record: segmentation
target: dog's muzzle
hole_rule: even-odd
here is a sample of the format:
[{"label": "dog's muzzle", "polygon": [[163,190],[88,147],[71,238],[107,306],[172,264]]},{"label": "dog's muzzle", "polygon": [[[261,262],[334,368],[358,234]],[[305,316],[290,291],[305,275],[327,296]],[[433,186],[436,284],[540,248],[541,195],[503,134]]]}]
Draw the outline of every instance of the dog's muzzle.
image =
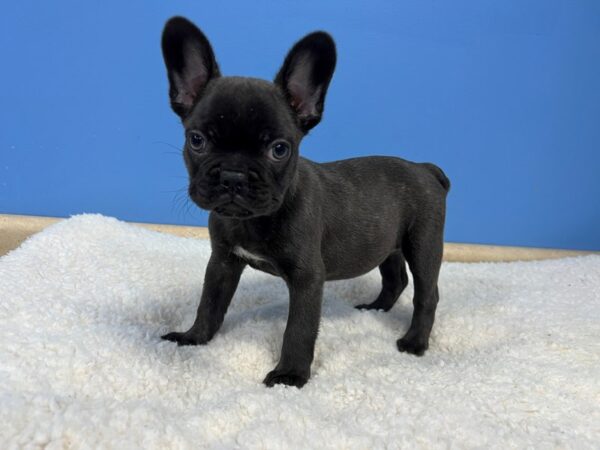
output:
[{"label": "dog's muzzle", "polygon": [[248,191],[248,174],[244,172],[239,171],[225,170],[220,171],[220,185],[225,189],[232,195],[245,195]]},{"label": "dog's muzzle", "polygon": [[270,185],[260,173],[253,168],[215,165],[193,181],[190,186],[190,196],[199,207],[210,210],[220,216],[234,218],[245,219],[265,214],[272,210],[278,202],[278,196],[273,193]]}]

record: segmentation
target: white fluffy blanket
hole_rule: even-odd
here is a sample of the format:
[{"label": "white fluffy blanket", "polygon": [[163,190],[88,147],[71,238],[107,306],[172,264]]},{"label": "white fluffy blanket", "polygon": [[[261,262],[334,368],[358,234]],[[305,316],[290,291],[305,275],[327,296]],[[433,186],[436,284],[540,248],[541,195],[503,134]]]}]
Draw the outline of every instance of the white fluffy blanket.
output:
[{"label": "white fluffy blanket", "polygon": [[494,264],[444,263],[440,283],[441,298],[429,352],[422,358],[397,352],[395,341],[407,329],[412,311],[410,286],[391,312],[360,312],[352,306],[376,298],[381,280],[377,270],[358,279],[327,284],[312,379],[302,390],[280,386],[268,390],[260,381],[277,362],[287,313],[287,294],[283,281],[247,268],[221,330],[207,346],[179,347],[158,337],[165,332],[185,329],[193,322],[209,251],[208,241],[179,238],[146,230],[100,215],[82,215],[60,222],[29,239],[21,247],[0,259],[0,448],[42,447],[51,448],[344,448],[590,448],[600,446],[600,256],[590,256],[542,262]]}]

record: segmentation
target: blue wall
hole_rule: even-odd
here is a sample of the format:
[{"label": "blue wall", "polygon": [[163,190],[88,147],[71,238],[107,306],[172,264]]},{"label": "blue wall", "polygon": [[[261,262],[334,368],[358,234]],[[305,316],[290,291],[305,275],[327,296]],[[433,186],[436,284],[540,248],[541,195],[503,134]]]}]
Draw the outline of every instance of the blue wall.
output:
[{"label": "blue wall", "polygon": [[312,29],[328,29],[338,42],[339,62],[329,94],[324,121],[304,140],[303,155],[319,161],[369,154],[387,154],[440,164],[452,180],[446,238],[453,241],[600,250],[600,2],[596,0],[476,0],[328,1],[108,1],[4,2],[0,8],[0,212],[60,216],[95,211],[125,220],[206,225],[207,214],[185,205],[185,172],[178,149],[182,142],[182,131],[167,102],[167,83],[159,46],[162,23],[173,14],[188,15],[206,32],[214,47],[223,73],[272,78],[293,42]]}]

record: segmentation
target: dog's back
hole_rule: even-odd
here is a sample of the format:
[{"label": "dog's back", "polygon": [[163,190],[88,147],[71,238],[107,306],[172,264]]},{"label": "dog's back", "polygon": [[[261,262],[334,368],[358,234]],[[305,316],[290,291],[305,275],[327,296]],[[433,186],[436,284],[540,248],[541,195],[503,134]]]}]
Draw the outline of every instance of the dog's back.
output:
[{"label": "dog's back", "polygon": [[413,225],[443,227],[445,212],[445,201],[449,181],[440,168],[428,163],[413,163],[400,158],[383,156],[348,159],[320,164],[301,158],[299,162],[299,172],[302,179],[300,185],[310,184],[314,197],[307,205],[313,212],[313,219],[322,221],[323,240],[326,244],[322,250],[324,261],[328,271],[328,279],[350,278],[361,274],[377,266],[395,249],[401,248],[409,230]]}]

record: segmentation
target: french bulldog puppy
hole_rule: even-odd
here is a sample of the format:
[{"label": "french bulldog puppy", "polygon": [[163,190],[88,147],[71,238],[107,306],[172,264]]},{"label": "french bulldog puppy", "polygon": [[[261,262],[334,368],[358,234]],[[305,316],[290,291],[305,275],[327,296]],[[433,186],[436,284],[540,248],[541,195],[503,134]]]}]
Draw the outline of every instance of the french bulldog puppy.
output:
[{"label": "french bulldog puppy", "polygon": [[333,39],[326,32],[312,32],[296,43],[289,52],[273,82],[250,78],[221,76],[211,45],[203,33],[187,19],[176,16],[167,22],[162,37],[162,49],[170,86],[169,93],[172,109],[180,116],[185,132],[184,160],[189,174],[189,195],[197,206],[210,211],[209,226],[212,250],[195,322],[188,331],[168,333],[162,338],[183,345],[207,344],[220,328],[243,271],[247,265],[282,278],[289,288],[289,313],[279,362],[263,381],[268,386],[282,384],[301,387],[309,380],[320,319],[324,281],[356,277],[378,267],[382,276],[382,291],[372,303],[357,306],[361,309],[390,310],[408,283],[405,260],[414,277],[414,310],[409,330],[396,342],[400,352],[421,355],[426,351],[438,301],[438,276],[442,259],[446,196],[451,184],[440,168],[428,163],[415,163],[393,157],[374,156],[318,164],[299,156],[299,147],[303,137],[321,120],[326,93],[336,64],[336,51]]}]

